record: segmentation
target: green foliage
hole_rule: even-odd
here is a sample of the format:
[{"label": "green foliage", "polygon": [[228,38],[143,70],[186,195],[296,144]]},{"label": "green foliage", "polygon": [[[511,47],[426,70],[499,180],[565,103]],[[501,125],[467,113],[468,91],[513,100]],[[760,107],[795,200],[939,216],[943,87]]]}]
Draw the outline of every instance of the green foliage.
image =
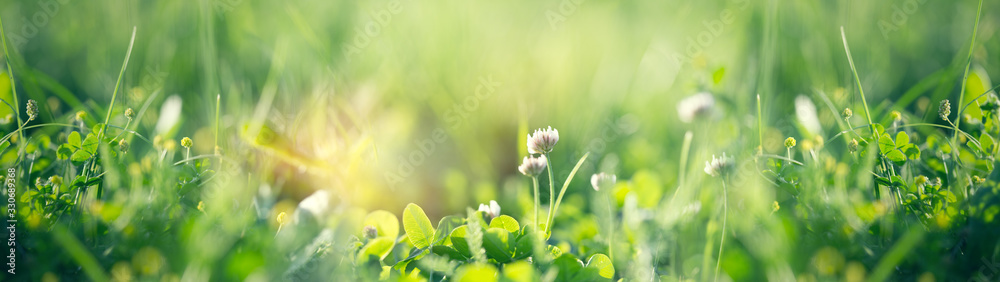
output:
[{"label": "green foliage", "polygon": [[429,247],[433,242],[434,235],[435,231],[430,221],[422,209],[418,206],[414,204],[408,204],[403,213],[403,226],[410,243],[415,247],[421,249]]}]

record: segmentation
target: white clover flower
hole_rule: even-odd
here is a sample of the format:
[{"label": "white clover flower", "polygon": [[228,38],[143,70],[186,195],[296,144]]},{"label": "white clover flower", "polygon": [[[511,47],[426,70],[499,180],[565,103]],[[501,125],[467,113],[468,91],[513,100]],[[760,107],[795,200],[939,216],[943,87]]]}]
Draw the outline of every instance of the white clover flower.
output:
[{"label": "white clover flower", "polygon": [[800,95],[795,98],[795,109],[797,118],[804,128],[812,134],[818,134],[822,132],[822,128],[817,115],[817,110],[813,102],[808,97]]},{"label": "white clover flower", "polygon": [[484,204],[480,204],[478,211],[481,211],[485,213],[491,218],[499,217],[501,208],[500,207],[495,200],[491,200],[489,204],[489,205]]},{"label": "white clover flower", "polygon": [[532,157],[528,156],[524,157],[522,164],[518,166],[518,170],[523,174],[527,176],[534,177],[538,175],[544,171],[547,166],[547,159],[544,154],[538,157]]},{"label": "white clover flower", "polygon": [[301,222],[309,218],[318,222],[324,222],[329,209],[330,194],[325,190],[318,190],[300,202],[293,215],[295,222]]},{"label": "white clover flower", "polygon": [[711,161],[706,161],[706,165],[704,171],[711,176],[716,177],[721,175],[725,175],[729,173],[735,165],[735,161],[731,157],[727,157],[724,152],[723,155],[718,159],[714,154]]},{"label": "white clover flower", "polygon": [[552,129],[551,126],[546,129],[536,129],[533,134],[529,134],[527,137],[527,146],[529,154],[543,154],[551,152],[559,139],[559,135],[558,130]]},{"label": "white clover flower", "polygon": [[600,191],[601,188],[606,188],[606,189],[610,188],[614,186],[616,182],[616,175],[612,174],[607,174],[602,172],[597,174],[593,174],[591,178],[591,184],[595,191]]},{"label": "white clover flower", "polygon": [[702,92],[689,97],[680,101],[677,106],[677,109],[679,117],[682,122],[689,123],[697,119],[706,119],[710,117],[714,114],[714,109],[715,101],[713,95],[706,92]]}]

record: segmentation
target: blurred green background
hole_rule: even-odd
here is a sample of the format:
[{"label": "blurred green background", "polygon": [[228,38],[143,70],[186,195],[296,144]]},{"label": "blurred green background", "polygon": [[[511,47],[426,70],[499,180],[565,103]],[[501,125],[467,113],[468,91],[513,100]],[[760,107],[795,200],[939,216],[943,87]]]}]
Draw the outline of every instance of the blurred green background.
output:
[{"label": "blurred green background", "polygon": [[[728,117],[717,129],[754,113],[754,94],[762,94],[767,122],[790,120],[793,96],[826,92],[838,107],[857,100],[838,29],[845,27],[866,92],[874,107],[893,107],[896,100],[927,96],[934,102],[956,93],[975,15],[976,1],[570,1],[440,2],[404,1],[263,1],[241,0],[197,1],[5,1],[1,10],[14,55],[13,66],[20,74],[19,93],[43,102],[42,121],[56,120],[82,106],[94,109],[108,104],[133,25],[138,29],[133,55],[125,75],[120,105],[139,108],[153,92],[159,91],[153,109],[171,94],[184,98],[181,135],[189,135],[213,122],[215,94],[221,94],[225,124],[232,129],[258,105],[269,80],[276,89],[272,113],[295,113],[319,95],[332,99],[338,108],[321,109],[342,120],[351,111],[365,126],[355,129],[373,140],[378,150],[376,175],[399,170],[399,159],[420,148],[414,140],[427,138],[434,129],[442,128],[449,136],[402,182],[389,186],[384,175],[365,184],[372,190],[393,186],[408,199],[427,201],[456,192],[443,190],[449,180],[503,190],[523,152],[517,149],[524,128],[554,126],[562,131],[567,153],[552,160],[566,168],[572,161],[569,153],[582,153],[608,122],[625,118],[637,128],[609,142],[596,156],[619,155],[622,174],[642,169],[671,172],[685,127],[676,120],[675,101],[701,90],[719,94]],[[986,1],[972,68],[986,74],[997,72],[1000,56],[990,53],[1000,48],[1000,40],[995,35],[1000,17],[991,14],[1000,3]],[[464,195],[434,210],[434,214],[451,212],[492,197]],[[496,91],[475,98],[480,79],[497,84]],[[928,106],[926,102],[900,103],[920,116]],[[382,207],[401,207],[403,203],[383,200],[367,204]],[[904,94],[924,81],[931,81],[911,95]],[[721,130],[735,136],[749,136],[753,133]],[[827,108],[815,97],[821,111]]]},{"label": "blurred green background", "polygon": [[[520,214],[530,208],[529,180],[515,170],[524,154],[525,135],[536,128],[551,126],[560,130],[561,140],[550,161],[563,176],[585,152],[592,152],[580,175],[606,170],[648,185],[642,196],[653,207],[677,187],[681,146],[685,132],[694,130],[696,149],[687,165],[690,177],[704,177],[700,163],[725,150],[740,156],[763,139],[765,152],[784,154],[779,142],[789,135],[806,139],[795,119],[794,98],[805,94],[818,106],[823,136],[836,135],[838,110],[851,106],[860,117],[860,102],[839,31],[844,28],[874,119],[883,119],[893,109],[909,112],[909,122],[937,122],[936,109],[939,99],[957,99],[978,1],[872,1],[603,1],[599,0],[511,1],[145,1],[1,0],[0,6],[19,95],[41,101],[40,122],[67,122],[78,109],[87,111],[97,120],[104,118],[133,27],[138,31],[116,109],[151,107],[138,132],[147,136],[194,137],[198,154],[213,151],[216,97],[221,97],[221,143],[224,149],[251,160],[255,151],[238,137],[247,120],[263,119],[291,140],[285,148],[325,162],[341,173],[311,178],[304,186],[348,192],[351,206],[399,212],[409,201],[422,204],[432,219],[497,199],[506,212]],[[987,90],[1000,69],[999,1],[986,1],[972,57],[972,71]],[[676,102],[699,91],[715,93],[721,117],[710,124],[684,124],[677,119]],[[182,98],[181,122],[170,131],[153,131],[162,105],[171,95]],[[566,201],[587,208],[587,180],[578,176]],[[761,96],[766,136],[758,136],[756,125],[756,94]],[[7,75],[0,79],[0,98],[11,101]],[[275,172],[274,181],[296,176]],[[276,168],[248,165],[262,173]]]}]

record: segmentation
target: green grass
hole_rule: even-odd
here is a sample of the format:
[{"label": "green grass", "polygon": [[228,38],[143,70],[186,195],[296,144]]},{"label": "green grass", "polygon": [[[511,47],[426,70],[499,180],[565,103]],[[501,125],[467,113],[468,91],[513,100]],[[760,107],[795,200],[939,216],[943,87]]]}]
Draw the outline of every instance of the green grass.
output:
[{"label": "green grass", "polygon": [[[790,1],[629,2],[518,1],[506,2],[201,1],[198,5],[172,3],[53,2],[59,12],[45,13],[49,2],[11,3],[0,8],[5,73],[0,80],[0,168],[14,189],[16,236],[17,273],[0,280],[58,281],[232,281],[257,280],[350,281],[728,281],[947,281],[1000,276],[990,265],[1000,258],[1000,178],[994,170],[1000,146],[1000,86],[989,79],[1000,71],[1000,38],[986,34],[1000,27],[993,12],[1000,4],[987,1],[925,2],[912,9],[900,3],[794,3]],[[561,136],[547,156],[545,171],[530,177],[517,172],[532,128],[557,128]],[[681,100],[705,91],[715,99],[686,124],[678,115]],[[617,175],[615,184],[588,182],[598,172]],[[958,106],[942,120],[937,107],[943,98]],[[29,100],[39,105],[34,120],[24,110]],[[39,10],[49,18],[43,25],[31,20]],[[857,110],[859,117],[841,117],[844,108]],[[884,22],[900,29],[883,35]],[[497,201],[501,209],[475,207]],[[134,118],[125,118],[125,109],[136,109]]]}]

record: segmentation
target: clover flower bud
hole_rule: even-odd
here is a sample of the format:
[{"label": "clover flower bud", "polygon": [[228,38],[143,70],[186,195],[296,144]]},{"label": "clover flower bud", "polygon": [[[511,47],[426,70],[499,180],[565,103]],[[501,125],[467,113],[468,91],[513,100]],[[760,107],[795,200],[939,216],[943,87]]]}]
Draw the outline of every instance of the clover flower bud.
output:
[{"label": "clover flower bud", "polygon": [[87,113],[86,112],[81,110],[76,113],[75,116],[76,121],[81,121],[81,122],[87,117]]},{"label": "clover flower bud", "polygon": [[616,183],[616,175],[612,174],[607,174],[602,172],[597,174],[593,174],[591,178],[591,184],[595,191],[600,191],[601,187],[602,188],[608,189],[613,187]]},{"label": "clover flower bud", "polygon": [[527,146],[529,154],[545,154],[551,152],[559,139],[559,135],[558,130],[552,129],[551,126],[546,129],[536,129],[533,134],[529,134],[527,137]]},{"label": "clover flower bud", "polygon": [[851,152],[855,152],[857,151],[859,146],[859,142],[855,139],[852,139],[852,140],[848,142],[848,148]]},{"label": "clover flower bud", "polygon": [[543,172],[547,166],[547,159],[544,154],[538,157],[532,157],[528,156],[524,157],[522,164],[518,168],[519,171],[526,176],[535,177]]},{"label": "clover flower bud", "polygon": [[54,175],[49,177],[49,182],[54,186],[59,186],[63,183],[63,179],[62,177],[57,175]]},{"label": "clover flower bud", "polygon": [[695,120],[703,119],[707,119],[713,115],[714,113],[715,100],[713,95],[706,92],[702,92],[681,100],[677,105],[677,109],[680,120],[685,123],[689,123]]},{"label": "clover flower bud", "polygon": [[186,148],[190,148],[193,144],[193,141],[188,137],[184,137],[181,141],[180,145]]},{"label": "clover flower bud", "polygon": [[986,182],[985,181],[986,179],[981,177],[977,175],[973,175],[972,178],[973,182],[978,185],[978,184],[982,184]]},{"label": "clover flower bud", "polygon": [[28,120],[34,120],[38,115],[39,111],[38,106],[36,101],[32,99],[29,99],[27,103],[27,108],[26,113],[29,115]]},{"label": "clover flower bud", "polygon": [[951,111],[951,106],[950,101],[946,99],[941,101],[939,109],[939,116],[944,120],[949,120],[949,118]]},{"label": "clover flower bud", "polygon": [[493,200],[491,200],[488,205],[484,204],[480,204],[478,211],[482,211],[483,212],[490,218],[494,218],[499,216],[500,215],[500,211],[501,209],[497,202]]},{"label": "clover flower bud", "polygon": [[129,120],[131,120],[134,118],[135,114],[134,110],[131,108],[127,108],[124,113],[125,117]]},{"label": "clover flower bud", "polygon": [[784,146],[789,149],[796,146],[796,139],[792,137],[788,137],[784,142]]},{"label": "clover flower bud", "polygon": [[845,108],[842,113],[842,117],[845,119],[848,119],[852,117],[853,115],[853,111],[849,108]]},{"label": "clover flower bud", "polygon": [[717,159],[714,154],[711,161],[706,161],[706,163],[704,171],[708,174],[714,177],[723,176],[727,175],[732,169],[735,165],[735,161],[731,158],[727,157],[724,152],[721,157]]},{"label": "clover flower bud", "polygon": [[118,148],[121,152],[125,153],[129,150],[130,146],[129,142],[124,139],[121,139],[118,143]]},{"label": "clover flower bud", "polygon": [[378,236],[378,232],[376,228],[372,225],[368,225],[363,228],[363,236],[368,239],[372,239],[377,237]]},{"label": "clover flower bud", "polygon": [[898,122],[902,120],[902,116],[900,112],[898,111],[892,111],[890,114],[890,116],[893,121],[894,122]]}]

